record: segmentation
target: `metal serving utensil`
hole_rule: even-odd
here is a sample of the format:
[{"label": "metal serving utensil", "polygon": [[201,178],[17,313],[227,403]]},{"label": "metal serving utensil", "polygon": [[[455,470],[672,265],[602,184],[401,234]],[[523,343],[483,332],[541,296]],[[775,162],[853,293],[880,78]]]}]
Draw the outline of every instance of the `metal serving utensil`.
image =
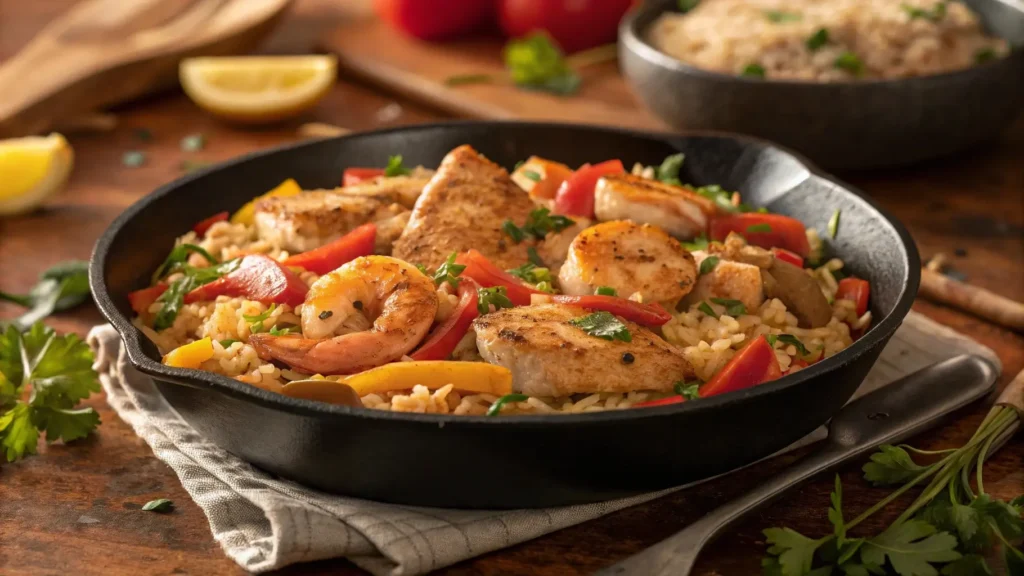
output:
[{"label": "metal serving utensil", "polygon": [[961,355],[923,369],[851,402],[832,418],[827,439],[820,450],[793,465],[751,492],[715,510],[671,537],[619,563],[597,572],[597,576],[685,576],[690,573],[701,549],[718,535],[746,515],[765,505],[799,483],[821,472],[868,453],[880,444],[899,442],[932,426],[949,413],[985,396],[993,390],[997,374],[991,363],[975,355]]}]

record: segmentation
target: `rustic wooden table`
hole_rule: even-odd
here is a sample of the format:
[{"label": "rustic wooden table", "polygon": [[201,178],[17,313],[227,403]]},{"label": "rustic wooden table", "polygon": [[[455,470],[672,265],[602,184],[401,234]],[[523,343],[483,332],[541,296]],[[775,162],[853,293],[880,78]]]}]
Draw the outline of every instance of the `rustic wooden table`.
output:
[{"label": "rustic wooden table", "polygon": [[[40,446],[40,454],[0,468],[0,573],[7,575],[238,574],[243,572],[223,555],[211,537],[204,515],[191,501],[170,469],[156,458],[99,396],[89,400],[104,420],[96,435],[73,446]],[[188,157],[217,162],[248,151],[298,140],[296,125],[308,121],[321,121],[360,130],[426,121],[442,115],[342,79],[326,99],[302,119],[269,129],[254,131],[226,127],[200,112],[182,94],[170,93],[116,111],[119,123],[113,132],[71,137],[77,162],[69,187],[38,214],[0,221],[0,290],[27,291],[41,270],[62,259],[88,258],[93,242],[115,216],[141,196],[181,174],[180,138],[199,131],[208,137],[208,148]],[[924,258],[938,252],[962,254],[951,263],[973,283],[1022,301],[1024,293],[1024,117],[1000,141],[965,154],[906,169],[866,175],[848,175],[848,179],[882,203],[909,227]],[[585,574],[621,559],[673,533],[719,505],[753,487],[798,456],[792,455],[750,468],[742,473],[460,564],[445,571],[450,574]],[[758,573],[765,527],[784,524],[810,534],[829,532],[826,510],[833,478],[825,474],[742,524],[707,550],[699,565],[698,574],[746,575]],[[963,314],[919,300],[914,309],[971,336],[996,351],[1004,366],[1000,387],[1024,367],[1024,337]],[[53,4],[0,0],[0,58],[8,56],[53,14]],[[1019,435],[989,461],[985,487],[997,497],[1013,497],[1024,492],[1024,436]],[[947,425],[913,441],[924,448],[943,448],[962,444],[976,427],[988,406],[979,405],[962,412]],[[858,462],[842,469],[847,510],[862,510],[884,494],[861,481]],[[48,320],[56,329],[83,334],[102,319],[93,307],[84,307]],[[356,574],[360,571],[342,559],[290,567],[280,574]],[[140,505],[159,496],[175,500],[177,510],[169,515],[139,514]],[[146,152],[146,164],[135,169],[121,165],[122,153],[135,148]],[[141,144],[132,134],[141,127],[152,131],[153,141]],[[17,310],[0,304],[0,319],[13,317]]]}]

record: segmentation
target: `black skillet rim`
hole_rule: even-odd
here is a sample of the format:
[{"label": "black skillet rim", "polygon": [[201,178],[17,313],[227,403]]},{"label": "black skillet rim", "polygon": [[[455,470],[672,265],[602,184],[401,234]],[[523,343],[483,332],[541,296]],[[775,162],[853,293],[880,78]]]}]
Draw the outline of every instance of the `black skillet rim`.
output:
[{"label": "black skillet rim", "polygon": [[499,417],[406,413],[334,405],[289,397],[261,389],[212,372],[169,367],[150,358],[142,350],[141,339],[145,337],[116,307],[107,289],[104,278],[108,252],[115,238],[124,226],[154,201],[175,192],[178,187],[211,172],[267,157],[284,150],[321,145],[324,139],[288,144],[250,153],[190,174],[164,185],[135,202],[117,217],[97,240],[90,260],[89,277],[94,299],[103,316],[113,325],[125,346],[129,362],[141,372],[166,382],[211,390],[263,406],[299,415],[314,416],[337,415],[375,420],[398,421],[433,426],[569,426],[606,421],[617,421],[656,417],[675,417],[687,412],[714,410],[717,406],[773,394],[792,387],[806,385],[829,372],[841,369],[888,338],[897,329],[911,309],[920,283],[920,259],[914,242],[906,228],[888,212],[860,191],[825,173],[801,155],[771,142],[756,138],[711,131],[694,131],[678,133],[643,131],[570,123],[454,120],[399,127],[340,136],[328,140],[359,139],[387,133],[425,131],[473,126],[483,127],[513,125],[546,130],[577,129],[605,131],[629,137],[670,140],[674,138],[703,137],[729,138],[748,145],[764,146],[789,155],[806,169],[811,177],[829,182],[879,214],[884,222],[896,232],[901,242],[902,257],[907,268],[906,282],[892,310],[850,347],[797,373],[763,385],[694,402],[632,410],[622,410],[580,414],[522,415]]}]

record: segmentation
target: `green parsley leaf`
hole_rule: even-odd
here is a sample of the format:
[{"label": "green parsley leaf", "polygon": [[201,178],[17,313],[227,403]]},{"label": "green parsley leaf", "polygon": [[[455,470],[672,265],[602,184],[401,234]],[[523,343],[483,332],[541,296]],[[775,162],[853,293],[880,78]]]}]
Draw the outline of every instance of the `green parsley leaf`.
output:
[{"label": "green parsley leaf", "polygon": [[994,49],[990,47],[986,48],[983,48],[976,51],[974,56],[975,62],[979,64],[983,64],[994,60],[999,56]]},{"label": "green parsley leaf", "polygon": [[879,446],[879,450],[870,457],[870,462],[865,464],[862,468],[865,480],[876,486],[886,486],[904,483],[916,477],[928,469],[928,467],[916,464],[904,449],[896,446],[886,444]]},{"label": "green parsley leaf", "polygon": [[185,243],[176,246],[172,249],[165,261],[157,268],[152,277],[152,281],[154,285],[157,281],[171,273],[179,270],[187,261],[190,254],[195,253],[199,254],[211,264],[217,264],[220,262],[203,248],[194,244]]},{"label": "green parsley leaf", "polygon": [[840,216],[841,212],[840,209],[836,209],[830,219],[828,223],[828,232],[831,238],[835,238],[837,234],[840,220]]},{"label": "green parsley leaf", "polygon": [[935,574],[936,570],[929,564],[949,562],[959,559],[962,555],[956,551],[957,541],[954,536],[946,532],[939,532],[930,524],[921,520],[914,519],[900,524],[894,525],[877,536],[866,541],[861,548],[861,558],[864,563],[882,566],[887,558],[896,572],[902,576]]},{"label": "green parsley leaf", "polygon": [[776,557],[781,570],[781,574],[802,576],[810,573],[815,553],[820,546],[825,543],[826,539],[813,540],[789,528],[767,528],[763,532],[769,545],[768,553]]},{"label": "green parsley leaf", "polygon": [[741,73],[742,76],[762,78],[766,77],[766,72],[765,68],[761,65],[757,63],[751,63],[744,67]]},{"label": "green parsley leaf", "polygon": [[507,272],[521,279],[530,284],[536,286],[542,284],[550,286],[553,281],[549,269],[544,267],[538,267],[532,263],[526,263],[517,268],[507,270]]},{"label": "green parsley leaf", "polygon": [[699,275],[704,275],[709,273],[713,271],[718,264],[721,259],[717,256],[707,256],[701,263],[699,269]]},{"label": "green parsley leaf", "polygon": [[674,384],[673,388],[676,393],[677,394],[688,400],[694,400],[700,398],[699,390],[700,382],[688,383],[684,381],[679,381]]},{"label": "green parsley leaf", "polygon": [[477,307],[480,314],[486,314],[490,312],[490,306],[493,304],[496,310],[503,308],[512,308],[514,305],[507,296],[507,290],[505,286],[496,286],[488,288],[480,288],[478,291],[478,303]]},{"label": "green parsley leaf", "polygon": [[1001,500],[995,499],[986,494],[980,494],[969,505],[978,512],[985,520],[985,524],[989,527],[995,526],[1005,539],[1012,540],[1017,540],[1024,537],[1024,519],[1022,519],[1020,510],[1014,505]]},{"label": "green parsley leaf", "polygon": [[391,177],[402,176],[410,174],[410,170],[403,165],[403,155],[396,155],[389,157],[384,173],[384,177]]},{"label": "green parsley leaf", "polygon": [[828,44],[830,38],[828,30],[825,28],[821,28],[806,40],[806,45],[809,50],[813,52],[818,50]]},{"label": "green parsley leaf", "polygon": [[628,328],[617,318],[609,312],[605,311],[598,311],[582,317],[573,319],[569,321],[570,324],[582,330],[592,336],[612,341],[617,340],[625,342],[631,342],[632,338]]},{"label": "green parsley leaf", "polygon": [[686,13],[692,10],[698,6],[701,0],[677,0],[677,4],[678,10],[682,13]]},{"label": "green parsley leaf", "polygon": [[847,51],[843,53],[835,59],[834,64],[835,68],[844,70],[856,76],[863,74],[864,66],[862,61],[855,53]]},{"label": "green parsley leaf", "polygon": [[575,93],[581,84],[581,79],[568,65],[562,52],[549,35],[543,32],[536,32],[526,37],[512,40],[504,47],[504,62],[514,83],[520,87],[550,92],[559,95],[567,95]]},{"label": "green parsley leaf", "polygon": [[765,17],[770,21],[774,23],[780,23],[793,22],[802,20],[802,15],[798,13],[781,11],[779,10],[766,10],[764,13]]},{"label": "green parsley leaf", "polygon": [[38,282],[27,294],[21,295],[11,294],[0,291],[0,301],[8,301],[29,309],[13,321],[19,329],[23,330],[54,312],[68,310],[87,301],[90,293],[88,278],[88,261],[73,260],[60,263],[48,269],[41,274]]},{"label": "green parsley leaf", "polygon": [[205,268],[197,268],[183,264],[176,265],[174,269],[183,273],[182,277],[171,283],[167,290],[156,300],[164,304],[154,319],[154,329],[159,331],[172,326],[183,304],[184,296],[193,289],[211,282],[236,270],[242,261],[238,258]]},{"label": "green parsley leaf", "polygon": [[37,323],[27,332],[22,335],[21,346],[23,362],[23,373],[34,389],[30,404],[34,407],[47,406],[60,409],[69,409],[92,393],[101,391],[95,371],[91,368],[94,358],[89,346],[75,334],[58,336],[53,329],[46,327],[41,323]]},{"label": "green parsley leaf", "polygon": [[790,334],[781,334],[777,336],[778,341],[788,344],[793,345],[801,356],[809,356],[810,354],[808,350],[802,342],[796,337]]},{"label": "green parsley leaf", "polygon": [[1005,551],[1005,560],[1008,574],[1018,575],[1019,574],[1024,574],[1024,552],[1004,543],[1003,547]]},{"label": "green parsley leaf", "polygon": [[276,304],[272,303],[264,312],[256,315],[242,315],[243,319],[250,324],[250,332],[254,333],[258,333],[262,331],[264,321],[268,320],[276,308]]},{"label": "green parsley leaf", "polygon": [[595,293],[596,295],[609,296],[617,296],[617,290],[611,287],[607,286],[600,286],[596,288]]},{"label": "green parsley leaf", "polygon": [[682,185],[679,177],[681,168],[685,160],[685,156],[682,152],[673,155],[667,156],[656,170],[656,178],[660,181],[670,184],[677,185]]},{"label": "green parsley leaf", "polygon": [[513,241],[517,244],[521,243],[525,238],[525,234],[522,229],[515,225],[512,220],[505,220],[502,225],[504,232],[510,236]]},{"label": "green parsley leaf", "polygon": [[100,418],[97,412],[91,407],[76,409],[57,409],[45,407],[38,407],[34,412],[36,425],[45,429],[47,442],[54,442],[59,439],[65,443],[88,436],[100,423]]},{"label": "green parsley leaf", "polygon": [[747,227],[746,230],[747,233],[768,233],[772,231],[771,225],[767,223],[757,223],[759,224],[754,224]]},{"label": "green parsley leaf", "polygon": [[539,182],[543,179],[540,174],[534,171],[530,170],[522,170],[522,175],[531,180],[535,182]]},{"label": "green parsley leaf", "polygon": [[846,527],[842,510],[842,485],[840,477],[836,474],[834,482],[834,489],[830,496],[831,506],[828,512],[828,519],[832,523],[838,547],[842,547],[845,543],[846,535]]},{"label": "green parsley leaf", "polygon": [[240,342],[240,340],[236,339],[227,339],[223,340],[220,340],[219,343],[222,347],[226,349],[228,348],[235,343]]},{"label": "green parsley leaf", "polygon": [[945,18],[947,11],[947,1],[939,1],[930,9],[926,9],[920,8],[906,4],[901,4],[901,8],[908,16],[910,20],[919,19],[925,19],[934,22],[938,22]]},{"label": "green parsley leaf", "polygon": [[516,169],[517,171],[525,162],[524,160],[521,160],[517,161],[513,168],[513,173]]},{"label": "green parsley leaf", "polygon": [[174,507],[174,505],[172,501],[168,499],[157,499],[148,502],[142,507],[142,511],[151,511],[160,513],[164,513],[172,511]]},{"label": "green parsley leaf", "polygon": [[527,248],[527,253],[529,262],[539,267],[544,267],[545,264],[539,255],[535,247],[532,246]]},{"label": "green parsley leaf", "polygon": [[765,337],[770,346],[774,348],[778,338],[776,335],[772,334],[766,334]]},{"label": "green parsley leaf", "polygon": [[682,242],[681,244],[683,248],[690,252],[697,251],[706,251],[709,246],[709,242],[706,236],[701,235],[695,238],[690,242]]},{"label": "green parsley leaf", "polygon": [[975,554],[969,554],[943,567],[941,574],[944,576],[992,576],[992,573],[983,557]]},{"label": "green parsley leaf", "polygon": [[268,332],[271,336],[282,336],[295,333],[299,330],[294,326],[288,326],[281,328],[274,324]]},{"label": "green parsley leaf", "polygon": [[181,150],[187,152],[194,152],[202,150],[205,147],[206,141],[204,134],[195,134],[189,135],[181,139],[180,146]]},{"label": "green parsley leaf", "polygon": [[707,316],[717,319],[720,317],[714,310],[706,301],[702,301],[698,307],[698,310],[705,314]]},{"label": "green parsley leaf", "polygon": [[724,211],[732,213],[745,212],[762,211],[762,209],[756,209],[748,205],[742,203],[737,206],[732,203],[734,193],[726,190],[717,185],[709,185],[696,188],[694,192],[711,200],[720,208]]},{"label": "green parsley leaf", "polygon": [[489,408],[486,413],[487,416],[494,416],[498,415],[502,408],[507,403],[514,403],[528,401],[529,397],[523,394],[514,393],[512,394],[507,394],[497,399]]},{"label": "green parsley leaf", "polygon": [[426,267],[422,264],[415,264],[415,267],[423,274],[428,276],[430,275]]},{"label": "green parsley leaf", "polygon": [[21,458],[26,454],[36,454],[39,431],[32,423],[30,407],[23,402],[19,402],[11,410],[0,416],[0,444],[5,450],[5,455],[8,462],[12,462]]},{"label": "green parsley leaf", "polygon": [[462,74],[460,75],[454,75],[449,77],[444,80],[444,84],[448,86],[455,86],[490,83],[494,81],[493,75],[487,74]]},{"label": "green parsley leaf", "polygon": [[735,317],[746,314],[746,309],[744,304],[740,300],[717,298],[710,298],[711,302],[726,307],[726,314]]},{"label": "green parsley leaf", "polygon": [[456,264],[457,253],[453,252],[446,258],[446,260],[436,271],[433,277],[436,286],[440,287],[442,284],[447,282],[453,289],[458,289],[460,281],[459,277],[466,267],[466,265]]},{"label": "green parsley leaf", "polygon": [[122,163],[124,166],[133,168],[142,166],[146,160],[146,156],[144,152],[135,150],[126,152],[122,155]]},{"label": "green parsley leaf", "polygon": [[534,210],[529,214],[526,224],[523,225],[523,230],[538,239],[543,239],[549,232],[559,232],[566,228],[575,224],[575,221],[563,215],[553,215],[548,208],[541,207]]}]

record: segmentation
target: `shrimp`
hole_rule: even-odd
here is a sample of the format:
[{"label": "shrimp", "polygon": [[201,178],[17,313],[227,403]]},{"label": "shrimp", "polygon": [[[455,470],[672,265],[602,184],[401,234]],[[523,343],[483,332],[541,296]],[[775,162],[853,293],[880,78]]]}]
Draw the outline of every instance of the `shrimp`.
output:
[{"label": "shrimp", "polygon": [[392,257],[382,256],[369,256],[358,258],[323,276],[312,285],[302,306],[301,319],[302,336],[275,336],[264,333],[250,335],[250,342],[263,360],[279,360],[297,370],[325,375],[354,373],[395,361],[412,350],[427,335],[438,309],[438,298],[433,281],[412,265]]}]

